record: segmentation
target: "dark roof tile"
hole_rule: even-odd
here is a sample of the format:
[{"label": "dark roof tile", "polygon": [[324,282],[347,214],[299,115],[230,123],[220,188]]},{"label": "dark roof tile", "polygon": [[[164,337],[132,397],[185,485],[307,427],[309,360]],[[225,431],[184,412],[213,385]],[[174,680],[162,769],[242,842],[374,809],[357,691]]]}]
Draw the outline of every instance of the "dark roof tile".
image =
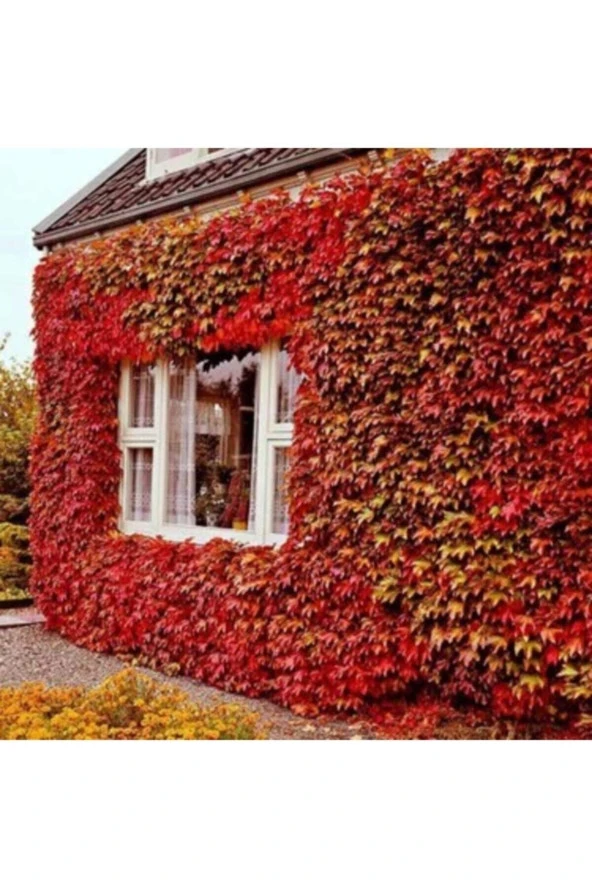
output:
[{"label": "dark roof tile", "polygon": [[217,196],[297,172],[301,169],[322,166],[344,156],[359,153],[365,149],[256,148],[252,149],[238,149],[232,153],[219,156],[214,155],[190,168],[149,182],[145,182],[146,149],[138,150],[108,177],[73,205],[64,207],[64,212],[44,227],[42,222],[35,234],[34,244],[41,246],[82,236],[91,231],[108,229],[140,217],[158,214],[188,204],[194,204],[209,200]]}]

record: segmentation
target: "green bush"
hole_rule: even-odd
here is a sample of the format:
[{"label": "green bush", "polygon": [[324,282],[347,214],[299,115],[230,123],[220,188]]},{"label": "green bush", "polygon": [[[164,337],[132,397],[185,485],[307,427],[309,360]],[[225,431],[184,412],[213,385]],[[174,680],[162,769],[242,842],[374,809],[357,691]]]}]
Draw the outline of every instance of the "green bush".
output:
[{"label": "green bush", "polygon": [[9,586],[5,588],[0,588],[0,603],[7,602],[12,602],[29,601],[30,597],[29,592],[25,589],[13,586]]},{"label": "green bush", "polygon": [[[6,545],[0,544],[0,591],[12,587],[23,589],[27,588],[30,569],[30,558],[28,548],[28,534],[26,528],[14,527],[15,531],[25,531],[26,540],[20,539],[17,545]],[[11,525],[0,525],[0,534],[2,529]]]},{"label": "green bush", "polygon": [[3,357],[7,341],[6,336],[0,343],[0,494],[26,499],[29,493],[28,465],[29,461],[29,447],[35,419],[35,402],[32,372],[30,362],[6,361]]}]

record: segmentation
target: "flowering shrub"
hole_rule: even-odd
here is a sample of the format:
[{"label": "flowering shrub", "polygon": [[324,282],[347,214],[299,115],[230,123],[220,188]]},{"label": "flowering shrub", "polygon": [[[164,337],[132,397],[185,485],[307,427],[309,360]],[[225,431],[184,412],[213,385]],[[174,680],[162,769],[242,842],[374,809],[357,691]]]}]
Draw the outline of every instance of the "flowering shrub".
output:
[{"label": "flowering shrub", "polygon": [[237,706],[223,705],[207,708],[192,703],[184,693],[170,685],[163,685],[131,669],[125,669],[94,688],[68,687],[50,688],[40,684],[25,684],[16,688],[0,688],[0,740],[21,739],[147,739],[151,740],[166,739],[264,739],[266,735],[259,725],[257,716]]},{"label": "flowering shrub", "polygon": [[[386,169],[370,170],[305,191],[296,203],[281,194],[245,205],[203,223],[198,218],[162,219],[54,253],[39,264],[35,283],[36,371],[42,409],[34,446],[33,587],[49,626],[92,649],[132,654],[160,668],[171,664],[195,678],[244,694],[269,696],[297,711],[349,709],[422,687],[437,687],[443,697],[483,704],[502,716],[551,715],[587,709],[592,699],[592,409],[592,260],[591,256],[592,154],[583,150],[470,150],[435,165],[421,151]],[[118,534],[117,384],[119,363],[258,345],[287,335],[294,365],[307,376],[299,392],[290,478],[291,537],[281,549],[245,548],[219,539],[203,546]]]}]

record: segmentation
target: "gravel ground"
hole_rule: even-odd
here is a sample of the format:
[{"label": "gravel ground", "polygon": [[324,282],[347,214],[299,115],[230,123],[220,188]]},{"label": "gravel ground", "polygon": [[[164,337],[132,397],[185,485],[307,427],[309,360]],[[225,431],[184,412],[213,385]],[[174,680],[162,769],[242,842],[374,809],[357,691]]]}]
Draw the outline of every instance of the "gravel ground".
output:
[{"label": "gravel ground", "polygon": [[[54,633],[47,632],[40,624],[22,627],[0,628],[0,686],[13,686],[23,682],[40,681],[48,685],[74,685],[93,686],[124,668],[126,664],[113,656],[95,653],[76,646]],[[337,722],[324,719],[308,720],[294,715],[290,711],[265,700],[255,700],[223,692],[186,678],[171,678],[148,669],[140,669],[158,681],[174,684],[186,691],[190,698],[199,704],[239,703],[251,711],[257,713],[268,727],[271,739],[372,739],[373,735],[367,726],[355,722]],[[24,616],[30,611],[26,608],[13,611],[4,611],[4,615],[12,613]]]}]

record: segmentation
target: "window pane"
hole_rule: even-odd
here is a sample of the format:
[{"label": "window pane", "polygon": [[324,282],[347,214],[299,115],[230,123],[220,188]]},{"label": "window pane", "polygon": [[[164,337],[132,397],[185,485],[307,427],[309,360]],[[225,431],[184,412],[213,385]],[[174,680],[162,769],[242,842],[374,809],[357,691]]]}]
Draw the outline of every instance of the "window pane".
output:
[{"label": "window pane", "polygon": [[242,356],[216,357],[198,363],[196,367],[171,368],[169,392],[169,432],[167,518],[170,523],[247,530],[252,512],[250,507],[254,485],[253,475],[260,355],[250,352]]},{"label": "window pane", "polygon": [[169,369],[168,434],[167,520],[167,522],[188,525],[195,525],[195,430],[195,368],[188,365],[180,366],[172,364]]},{"label": "window pane", "polygon": [[181,155],[191,152],[193,148],[154,148],[154,163],[161,163]]},{"label": "window pane", "polygon": [[274,449],[274,460],[272,522],[272,533],[277,534],[287,535],[289,519],[288,510],[287,483],[287,472],[289,467],[290,453],[290,448],[286,447],[278,447]]},{"label": "window pane", "polygon": [[227,360],[219,359],[202,362],[197,366],[196,410],[196,524],[201,525],[246,530],[248,526],[254,446],[257,378],[260,364],[259,355],[250,352],[242,357],[234,356]]},{"label": "window pane", "polygon": [[148,366],[134,365],[131,378],[131,408],[130,427],[135,428],[152,428],[154,424],[155,382],[155,366]]},{"label": "window pane", "polygon": [[126,507],[126,520],[145,522],[151,521],[152,487],[153,457],[153,448],[129,448],[129,462],[130,470],[128,482],[128,493]]},{"label": "window pane", "polygon": [[278,353],[277,360],[277,389],[276,410],[275,423],[293,423],[293,418],[297,391],[302,377],[291,365],[290,358],[285,347],[281,347]]}]

